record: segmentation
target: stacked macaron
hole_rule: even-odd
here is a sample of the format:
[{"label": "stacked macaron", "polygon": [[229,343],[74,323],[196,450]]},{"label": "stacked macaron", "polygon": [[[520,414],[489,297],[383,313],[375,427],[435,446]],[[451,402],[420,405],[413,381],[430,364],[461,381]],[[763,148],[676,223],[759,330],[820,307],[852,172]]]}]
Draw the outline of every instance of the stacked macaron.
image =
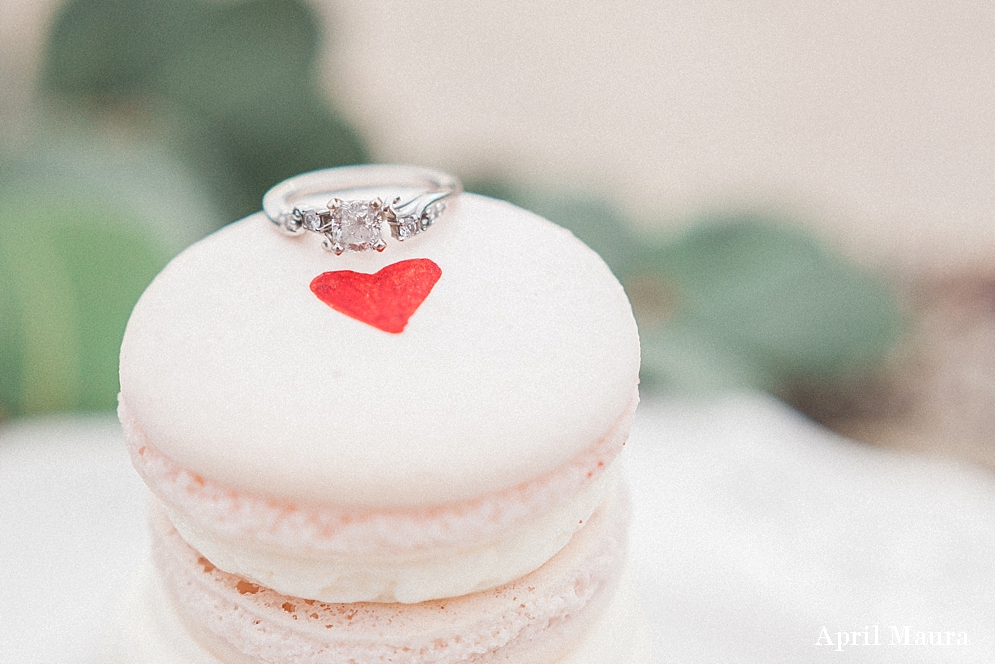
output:
[{"label": "stacked macaron", "polygon": [[110,662],[263,662],[439,664],[505,662],[630,664],[642,660],[638,615],[628,594],[618,591],[625,568],[627,500],[616,459],[626,440],[637,401],[638,340],[627,298],[603,262],[569,233],[522,209],[466,193],[454,201],[429,233],[379,253],[328,254],[314,234],[286,238],[261,213],[228,226],[179,255],[152,283],[134,310],[121,348],[121,418],[133,463],[152,491],[153,568],[124,611]]}]

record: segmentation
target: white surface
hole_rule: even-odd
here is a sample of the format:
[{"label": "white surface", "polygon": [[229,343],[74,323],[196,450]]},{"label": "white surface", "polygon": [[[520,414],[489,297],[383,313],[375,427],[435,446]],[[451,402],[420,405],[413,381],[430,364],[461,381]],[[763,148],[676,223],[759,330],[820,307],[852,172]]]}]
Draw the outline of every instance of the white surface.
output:
[{"label": "white surface", "polygon": [[144,487],[128,461],[116,419],[107,417],[53,419],[7,424],[0,427],[0,662],[68,664],[92,662],[108,617],[139,560],[147,556],[147,539],[144,532],[145,516]]},{"label": "white surface", "polygon": [[[644,407],[631,443],[630,470],[635,491],[634,560],[664,661],[789,663],[842,662],[995,662],[995,479],[981,470],[864,447],[821,430],[777,402],[761,397],[744,397],[707,405]],[[891,626],[969,633],[970,647],[889,646]],[[878,625],[881,645],[836,649],[816,645],[824,626],[836,644],[835,632],[861,631]]]},{"label": "white surface", "polygon": [[[184,468],[248,493],[345,506],[386,508],[444,504],[509,489],[564,465],[606,435],[631,402],[638,378],[640,344],[626,294],[600,257],[567,232],[533,214],[499,201],[466,193],[455,201],[428,233],[378,253],[332,255],[322,250],[316,234],[287,239],[260,213],[226,227],[180,254],[152,283],[133,310],[121,349],[121,392],[129,411],[155,447]],[[440,279],[400,334],[390,334],[332,310],[309,290],[311,281],[325,271],[348,270],[370,274],[399,260],[430,257],[442,270]]]},{"label": "white surface", "polygon": [[[860,447],[817,429],[767,397],[745,395],[706,405],[644,403],[627,454],[634,501],[633,566],[652,625],[661,662],[758,662],[990,663],[995,657],[991,628],[995,615],[995,481],[985,471]],[[0,433],[0,661],[47,664],[93,663],[98,639],[130,569],[137,569],[144,555],[142,490],[127,462],[112,420],[10,425]],[[891,625],[919,630],[967,632],[971,646],[889,646]],[[836,648],[815,645],[824,626],[835,642],[835,632],[871,630],[878,626],[881,644]]]}]

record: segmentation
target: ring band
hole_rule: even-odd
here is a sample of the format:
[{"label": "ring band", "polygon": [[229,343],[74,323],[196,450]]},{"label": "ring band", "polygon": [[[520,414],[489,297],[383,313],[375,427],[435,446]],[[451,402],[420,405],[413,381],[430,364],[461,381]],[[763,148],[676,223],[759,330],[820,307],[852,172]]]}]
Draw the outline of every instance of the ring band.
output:
[{"label": "ring band", "polygon": [[[270,189],[263,197],[263,210],[269,219],[286,234],[295,236],[310,232],[325,236],[322,247],[339,255],[345,252],[383,251],[386,245],[381,231],[386,223],[390,228],[391,236],[398,241],[404,241],[428,229],[444,211],[448,203],[463,191],[460,180],[441,171],[413,166],[377,164],[341,167],[309,172],[287,179]],[[407,196],[397,195],[385,202],[380,197],[363,200],[342,200],[334,194],[363,190],[403,190]],[[333,196],[324,206],[313,204],[313,199]]]}]

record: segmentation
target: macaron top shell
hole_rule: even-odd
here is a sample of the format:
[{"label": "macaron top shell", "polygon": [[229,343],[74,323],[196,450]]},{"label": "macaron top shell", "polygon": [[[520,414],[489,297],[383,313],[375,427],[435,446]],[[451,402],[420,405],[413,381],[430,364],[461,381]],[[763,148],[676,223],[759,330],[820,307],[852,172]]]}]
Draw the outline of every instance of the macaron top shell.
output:
[{"label": "macaron top shell", "polygon": [[[129,320],[121,352],[121,395],[134,419],[158,450],[191,471],[246,492],[295,500],[373,508],[412,507],[450,503],[510,488],[560,466],[605,436],[629,403],[638,379],[639,343],[631,309],[622,288],[600,258],[568,232],[525,210],[484,197],[463,193],[428,232],[405,243],[391,242],[383,253],[333,255],[322,250],[318,236],[285,237],[260,213],[225,227],[177,256],[146,290]],[[332,308],[313,293],[309,284],[322,273],[345,270],[371,274],[391,264],[414,258],[431,260],[442,273],[400,333],[387,332]]]}]

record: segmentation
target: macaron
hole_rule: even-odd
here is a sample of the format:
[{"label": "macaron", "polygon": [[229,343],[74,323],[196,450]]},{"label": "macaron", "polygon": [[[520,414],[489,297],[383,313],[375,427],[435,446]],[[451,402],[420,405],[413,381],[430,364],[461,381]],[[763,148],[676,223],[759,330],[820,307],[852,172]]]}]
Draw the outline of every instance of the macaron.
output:
[{"label": "macaron", "polygon": [[[130,316],[121,351],[119,410],[131,459],[155,496],[156,567],[160,584],[193,636],[224,661],[352,661],[333,642],[369,649],[355,662],[531,661],[514,654],[525,642],[541,663],[557,661],[580,637],[549,625],[593,624],[609,605],[624,565],[625,501],[617,458],[625,443],[638,399],[639,343],[625,292],[599,257],[566,231],[525,210],[482,196],[462,194],[429,231],[379,252],[331,255],[314,234],[287,238],[261,213],[227,226],[178,255],[150,285]],[[254,645],[252,624],[266,624],[275,605],[274,624],[307,626],[317,659],[293,659],[291,647]],[[431,635],[454,656],[406,659],[396,654]],[[351,606],[367,621],[343,642],[321,638],[349,631],[328,617]],[[221,604],[259,618],[240,627],[217,611]],[[376,626],[409,624],[392,642]],[[508,637],[475,640],[473,625]],[[288,612],[284,605],[324,607],[309,613]],[[548,615],[534,608],[544,601],[559,608]],[[597,592],[579,593],[586,578]]]}]

